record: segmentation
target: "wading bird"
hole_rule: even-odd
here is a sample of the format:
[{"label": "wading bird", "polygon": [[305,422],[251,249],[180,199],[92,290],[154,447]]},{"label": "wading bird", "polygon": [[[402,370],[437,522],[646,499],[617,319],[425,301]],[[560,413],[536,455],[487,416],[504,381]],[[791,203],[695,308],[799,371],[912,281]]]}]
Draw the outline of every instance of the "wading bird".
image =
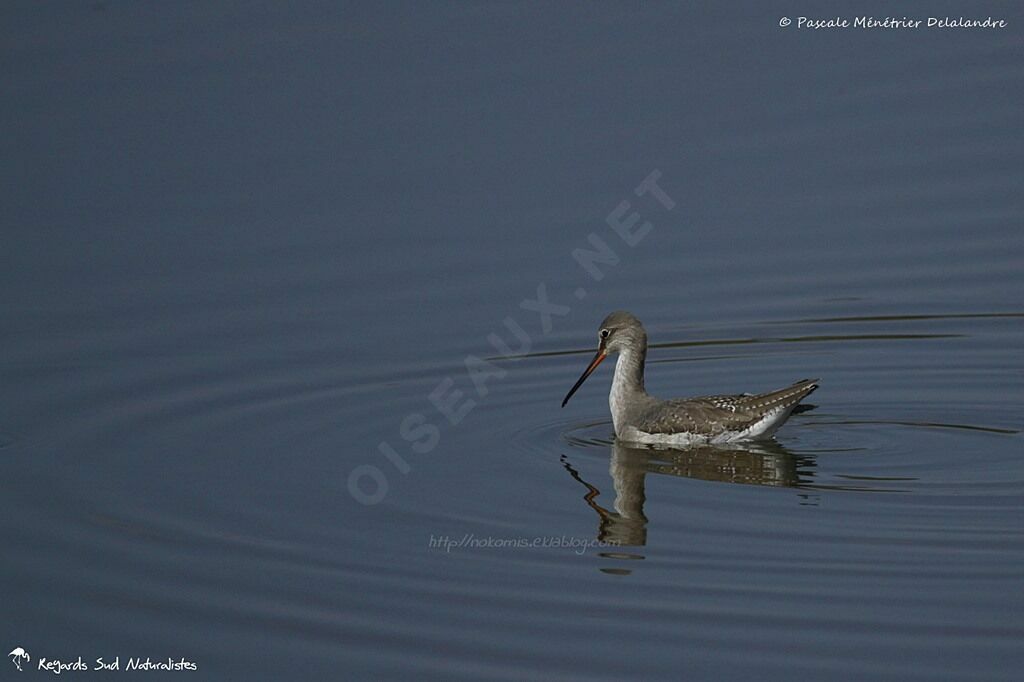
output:
[{"label": "wading bird", "polygon": [[644,388],[644,369],[647,350],[647,335],[640,321],[627,311],[610,313],[600,325],[598,350],[593,359],[562,402],[562,408],[601,362],[611,353],[619,353],[610,390],[609,401],[616,437],[621,441],[676,446],[698,443],[722,443],[769,438],[787,419],[800,402],[817,388],[818,380],[803,380],[785,388],[760,394],[721,395],[664,400],[649,395]]}]

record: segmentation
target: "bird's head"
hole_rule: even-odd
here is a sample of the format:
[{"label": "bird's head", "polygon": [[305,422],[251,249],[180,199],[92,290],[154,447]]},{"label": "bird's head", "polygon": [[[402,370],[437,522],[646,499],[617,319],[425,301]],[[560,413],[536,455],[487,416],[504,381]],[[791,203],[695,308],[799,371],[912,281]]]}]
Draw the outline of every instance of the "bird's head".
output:
[{"label": "bird's head", "polygon": [[634,350],[640,350],[646,347],[646,333],[640,321],[630,313],[625,311],[617,311],[608,315],[599,326],[598,335],[598,349],[592,360],[576,383],[564,398],[562,404],[563,408],[572,396],[596,368],[609,354]]}]

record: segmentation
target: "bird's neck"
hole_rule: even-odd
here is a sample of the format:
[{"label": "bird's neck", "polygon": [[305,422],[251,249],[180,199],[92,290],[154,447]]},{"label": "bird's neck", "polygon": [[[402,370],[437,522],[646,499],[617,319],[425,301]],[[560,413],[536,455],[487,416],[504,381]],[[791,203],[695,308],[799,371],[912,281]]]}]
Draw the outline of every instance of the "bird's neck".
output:
[{"label": "bird's neck", "polygon": [[627,348],[620,352],[616,364],[613,381],[613,385],[619,385],[623,390],[645,392],[644,385],[644,373],[646,354],[646,349]]},{"label": "bird's neck", "polygon": [[617,435],[620,431],[620,426],[625,423],[625,414],[630,404],[635,404],[639,397],[646,396],[644,385],[644,369],[646,350],[627,349],[620,352],[615,368],[611,389],[609,395],[609,404]]}]

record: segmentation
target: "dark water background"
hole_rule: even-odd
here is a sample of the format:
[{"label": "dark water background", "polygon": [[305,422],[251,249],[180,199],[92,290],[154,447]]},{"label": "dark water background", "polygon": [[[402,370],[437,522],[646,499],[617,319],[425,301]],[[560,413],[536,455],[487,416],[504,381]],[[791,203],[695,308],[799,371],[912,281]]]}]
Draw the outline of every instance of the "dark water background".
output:
[{"label": "dark water background", "polygon": [[[937,3],[928,14],[1006,18],[1008,29],[807,31],[778,25],[811,9],[761,4],[712,8],[624,5],[99,3],[9,3],[0,8],[0,222],[0,544],[0,645],[45,658],[184,657],[200,666],[188,679],[802,679],[1017,680],[1024,661],[1024,437],[1024,191],[1024,13],[1013,3]],[[818,375],[817,409],[794,417],[773,443],[738,450],[640,451],[614,445],[606,400],[610,370],[602,367],[564,411],[557,406],[589,357],[600,318],[619,307],[639,315],[652,337],[647,388],[661,396],[766,390]],[[572,257],[594,234],[616,254],[598,281]],[[631,247],[605,221],[624,200],[640,216]],[[818,4],[814,16],[887,14],[885,8]],[[654,171],[670,203],[633,190]],[[560,309],[547,320],[531,309],[539,289]],[[453,426],[428,396],[462,409],[473,407]],[[483,397],[467,374],[466,357],[482,372]],[[496,350],[487,336],[496,333],[520,358]],[[528,336],[527,349],[505,324],[507,317]]]}]

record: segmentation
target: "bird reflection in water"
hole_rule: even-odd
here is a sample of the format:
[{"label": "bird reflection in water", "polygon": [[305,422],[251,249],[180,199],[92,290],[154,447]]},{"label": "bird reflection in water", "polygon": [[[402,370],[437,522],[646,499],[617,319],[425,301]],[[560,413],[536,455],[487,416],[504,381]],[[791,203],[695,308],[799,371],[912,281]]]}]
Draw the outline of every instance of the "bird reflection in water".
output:
[{"label": "bird reflection in water", "polygon": [[[573,478],[588,490],[582,499],[599,515],[598,540],[617,547],[646,546],[648,517],[644,514],[645,494],[645,480],[648,473],[739,484],[800,488],[811,484],[814,458],[806,455],[795,455],[773,440],[724,446],[707,445],[681,449],[636,448],[614,442],[611,447],[610,473],[615,495],[611,510],[599,503],[600,489],[583,479],[564,454],[561,459],[563,465]],[[621,552],[601,552],[602,557],[630,560],[643,559],[643,555]],[[629,572],[621,569],[601,569],[610,573],[625,574]]]}]

